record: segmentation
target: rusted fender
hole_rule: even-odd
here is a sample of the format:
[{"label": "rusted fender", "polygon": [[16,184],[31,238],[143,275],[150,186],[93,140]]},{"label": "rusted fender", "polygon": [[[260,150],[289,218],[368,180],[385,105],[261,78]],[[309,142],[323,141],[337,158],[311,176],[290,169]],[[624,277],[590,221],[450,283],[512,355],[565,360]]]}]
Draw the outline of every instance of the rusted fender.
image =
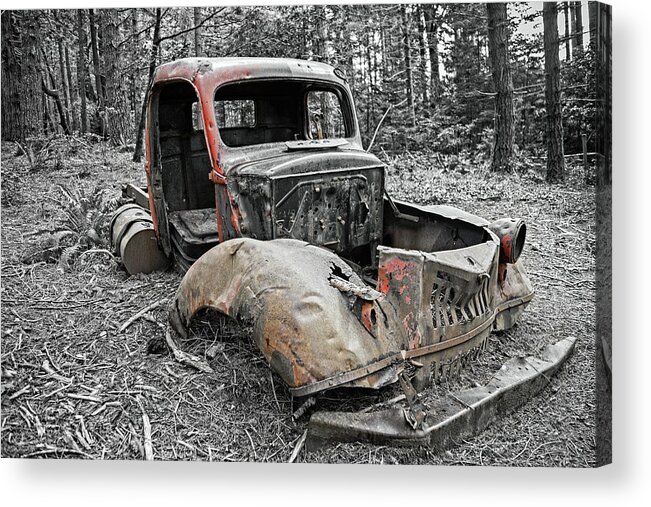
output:
[{"label": "rusted fender", "polygon": [[[355,312],[354,306],[359,297],[341,288],[352,285],[364,288],[365,284],[342,259],[330,251],[301,241],[286,239],[263,241],[247,238],[228,240],[215,247],[198,259],[185,275],[171,304],[169,317],[172,328],[185,337],[192,317],[203,308],[212,308],[241,322],[252,323],[255,342],[273,369],[292,390],[342,376],[342,372],[358,371],[357,378],[370,387],[379,387],[396,380],[395,374],[387,375],[386,367],[383,374],[370,375],[365,366],[383,364],[382,360],[397,355],[405,338],[387,330],[371,335]],[[363,303],[373,305],[379,315],[384,315],[373,295]],[[332,277],[349,283],[331,283]],[[383,328],[386,317],[376,319]],[[355,379],[340,379],[336,384]]]}]

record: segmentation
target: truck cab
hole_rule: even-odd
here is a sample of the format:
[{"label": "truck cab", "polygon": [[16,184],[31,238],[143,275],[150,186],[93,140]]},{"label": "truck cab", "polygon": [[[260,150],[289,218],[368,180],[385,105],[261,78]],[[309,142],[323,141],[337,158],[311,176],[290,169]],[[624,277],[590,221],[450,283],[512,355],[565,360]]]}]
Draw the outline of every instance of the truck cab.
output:
[{"label": "truck cab", "polygon": [[374,265],[376,248],[382,240],[384,207],[384,167],[380,160],[363,150],[351,93],[343,72],[321,63],[282,59],[237,58],[233,59],[185,59],[163,65],[157,69],[148,99],[146,165],[150,203],[157,235],[166,254],[174,256],[180,266],[186,269],[201,255],[219,242],[243,236],[257,239],[292,238],[323,246],[361,265]]}]

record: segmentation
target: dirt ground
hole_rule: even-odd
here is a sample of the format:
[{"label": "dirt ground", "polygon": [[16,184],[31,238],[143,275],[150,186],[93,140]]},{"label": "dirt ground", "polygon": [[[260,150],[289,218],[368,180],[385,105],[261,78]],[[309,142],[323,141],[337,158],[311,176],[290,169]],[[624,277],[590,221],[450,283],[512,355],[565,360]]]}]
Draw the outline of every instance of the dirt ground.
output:
[{"label": "dirt ground", "polygon": [[[162,345],[160,324],[166,321],[165,304],[160,304],[120,332],[120,328],[139,311],[173,295],[182,275],[174,271],[130,277],[107,249],[107,219],[118,204],[123,183],[144,183],[143,165],[131,163],[130,155],[90,139],[55,139],[47,150],[35,149],[31,161],[12,144],[2,144],[1,287],[2,346],[1,457],[143,459],[150,451],[155,459],[288,462],[307,424],[307,418],[292,419],[289,393],[242,331],[224,325],[209,314],[198,319],[184,348],[207,359],[216,373],[201,373],[175,362]],[[537,294],[517,326],[508,332],[491,336],[487,352],[452,385],[439,385],[431,395],[446,395],[444,390],[479,382],[511,356],[536,354],[546,345],[568,336],[579,337],[572,357],[541,394],[473,439],[463,439],[446,452],[356,444],[340,444],[309,453],[303,447],[295,458],[299,462],[588,467],[595,465],[595,270],[594,187],[585,183],[582,168],[571,166],[566,184],[551,186],[544,182],[541,162],[524,165],[520,174],[494,175],[481,162],[429,154],[383,156],[388,163],[388,189],[394,197],[422,204],[450,204],[491,220],[505,216],[524,217],[529,231],[523,259]]]}]

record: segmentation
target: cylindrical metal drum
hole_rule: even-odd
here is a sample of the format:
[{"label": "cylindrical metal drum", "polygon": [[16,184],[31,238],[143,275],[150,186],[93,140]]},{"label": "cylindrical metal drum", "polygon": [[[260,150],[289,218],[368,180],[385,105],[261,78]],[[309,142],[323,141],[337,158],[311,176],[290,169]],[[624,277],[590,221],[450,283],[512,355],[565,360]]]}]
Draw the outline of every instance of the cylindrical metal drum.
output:
[{"label": "cylindrical metal drum", "polygon": [[166,268],[169,264],[169,260],[160,249],[157,241],[151,216],[147,210],[135,204],[126,204],[118,209],[114,214],[111,221],[110,232],[112,250],[121,257],[123,263],[129,274],[146,273]]}]

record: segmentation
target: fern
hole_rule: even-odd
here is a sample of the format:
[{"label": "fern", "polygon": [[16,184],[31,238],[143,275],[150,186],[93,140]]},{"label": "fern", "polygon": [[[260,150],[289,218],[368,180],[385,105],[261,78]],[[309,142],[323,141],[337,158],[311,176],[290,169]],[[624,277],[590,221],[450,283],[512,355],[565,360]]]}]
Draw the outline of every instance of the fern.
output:
[{"label": "fern", "polygon": [[109,222],[112,211],[117,208],[118,198],[111,195],[111,191],[96,185],[92,190],[84,190],[80,188],[72,188],[65,185],[57,185],[57,197],[53,200],[57,203],[63,214],[61,225],[56,231],[51,232],[35,247],[34,251],[24,256],[22,260],[32,262],[36,261],[59,262],[60,267],[65,270],[70,268],[82,253],[92,248],[105,248]]}]

